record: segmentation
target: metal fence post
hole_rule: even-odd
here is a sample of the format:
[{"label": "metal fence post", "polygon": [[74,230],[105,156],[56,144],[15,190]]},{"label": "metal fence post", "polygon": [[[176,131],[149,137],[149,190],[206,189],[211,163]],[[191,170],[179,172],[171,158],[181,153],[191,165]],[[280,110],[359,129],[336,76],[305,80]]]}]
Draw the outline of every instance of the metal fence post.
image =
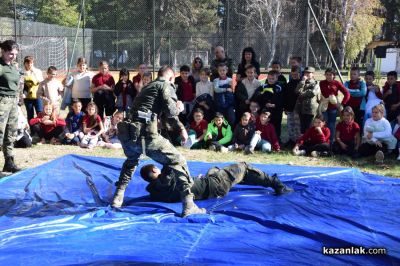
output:
[{"label": "metal fence post", "polygon": [[153,0],[153,6],[152,4],[153,11],[152,9],[153,13],[153,77],[155,74],[155,58],[156,54],[155,53],[156,37],[155,20],[155,0]]},{"label": "metal fence post", "polygon": [[307,67],[309,64],[309,49],[310,29],[310,25],[309,27],[310,21],[310,10],[307,6],[306,26],[306,55],[305,62]]}]

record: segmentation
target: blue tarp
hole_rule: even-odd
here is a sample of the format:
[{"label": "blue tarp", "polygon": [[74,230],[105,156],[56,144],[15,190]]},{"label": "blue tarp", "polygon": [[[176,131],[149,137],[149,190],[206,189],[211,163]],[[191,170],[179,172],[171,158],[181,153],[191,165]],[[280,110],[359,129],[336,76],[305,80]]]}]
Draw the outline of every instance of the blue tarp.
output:
[{"label": "blue tarp", "polygon": [[[363,173],[356,169],[343,168],[304,167],[281,165],[255,165],[268,173],[277,173],[284,182],[295,189],[294,193],[274,197],[272,190],[259,187],[238,185],[224,198],[199,201],[198,205],[206,208],[210,213],[206,215],[195,215],[180,219],[181,203],[172,204],[153,202],[146,196],[145,183],[136,173],[126,193],[125,206],[119,210],[113,210],[109,205],[123,160],[119,159],[67,155],[43,165],[0,179],[0,265],[64,265],[165,264],[216,265],[220,264],[267,265],[400,265],[400,180]],[[328,248],[358,246],[387,248],[387,255],[380,256],[342,255],[328,256],[321,254],[324,246]],[[204,172],[215,163],[188,162],[193,176]]]}]

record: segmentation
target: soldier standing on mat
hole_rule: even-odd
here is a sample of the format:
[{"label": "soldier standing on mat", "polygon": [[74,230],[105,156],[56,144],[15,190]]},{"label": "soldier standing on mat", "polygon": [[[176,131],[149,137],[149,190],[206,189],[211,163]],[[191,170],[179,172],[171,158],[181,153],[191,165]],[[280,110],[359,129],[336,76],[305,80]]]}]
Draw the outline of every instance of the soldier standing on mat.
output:
[{"label": "soldier standing on mat", "polygon": [[[294,191],[280,181],[276,174],[270,176],[262,171],[243,162],[229,165],[222,168],[214,167],[210,168],[205,176],[200,176],[194,179],[194,183],[192,184],[191,191],[194,195],[196,200],[221,197],[225,196],[233,186],[239,183],[246,185],[253,185],[265,187],[270,187],[274,189],[276,196]],[[164,166],[161,170],[152,164],[147,164],[141,168],[140,173],[143,179],[150,184],[145,188],[150,194],[152,200],[164,202],[174,202],[179,201],[179,193],[176,188],[176,179],[174,174],[169,166]]]},{"label": "soldier standing on mat", "polygon": [[0,44],[1,51],[0,66],[0,147],[4,153],[5,163],[3,168],[3,172],[11,172],[13,173],[22,170],[16,166],[14,162],[14,157],[13,148],[17,133],[18,119],[18,104],[20,91],[19,90],[20,74],[15,65],[14,62],[18,53],[18,46],[16,42],[12,40],[6,40]]},{"label": "soldier standing on mat", "polygon": [[160,164],[169,166],[176,177],[177,192],[179,191],[183,206],[182,211],[182,218],[191,214],[205,213],[205,209],[198,208],[193,201],[193,193],[189,190],[193,181],[190,176],[185,158],[180,154],[172,144],[158,133],[157,120],[161,113],[168,119],[170,125],[180,129],[182,139],[187,140],[187,133],[182,123],[179,122],[178,115],[183,109],[183,103],[177,100],[174,86],[171,82],[174,78],[174,73],[172,68],[168,66],[163,66],[158,72],[158,78],[142,89],[135,99],[132,107],[125,121],[118,124],[118,135],[127,158],[123,164],[112,203],[113,208],[122,206],[125,191],[133,173],[138,165],[139,158],[141,154],[145,154]]}]

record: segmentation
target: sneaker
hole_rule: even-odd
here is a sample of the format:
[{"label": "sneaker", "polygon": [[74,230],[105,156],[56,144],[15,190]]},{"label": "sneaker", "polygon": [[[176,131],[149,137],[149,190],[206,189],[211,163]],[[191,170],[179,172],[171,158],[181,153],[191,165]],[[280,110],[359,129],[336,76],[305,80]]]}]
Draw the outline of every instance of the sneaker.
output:
[{"label": "sneaker", "polygon": [[398,161],[400,161],[400,154],[397,158]]},{"label": "sneaker", "polygon": [[244,150],[244,154],[249,155],[250,154],[254,154],[254,149],[252,149],[248,146],[246,146]]},{"label": "sneaker", "polygon": [[192,139],[190,138],[188,138],[186,142],[184,142],[182,146],[187,149],[190,149],[193,145]]},{"label": "sneaker", "polygon": [[212,144],[209,146],[209,150],[212,151],[216,151],[216,146]]},{"label": "sneaker", "polygon": [[312,151],[311,154],[312,157],[316,158],[320,156],[320,153],[317,151]]},{"label": "sneaker", "polygon": [[229,149],[226,147],[222,146],[220,149],[220,152],[223,153],[228,153]]},{"label": "sneaker", "polygon": [[379,150],[379,151],[376,152],[375,157],[375,162],[378,163],[383,163],[384,159],[384,154],[383,152]]},{"label": "sneaker", "polygon": [[306,155],[306,151],[305,150],[301,150],[295,149],[291,152],[293,152],[293,155],[298,156],[302,156]]}]

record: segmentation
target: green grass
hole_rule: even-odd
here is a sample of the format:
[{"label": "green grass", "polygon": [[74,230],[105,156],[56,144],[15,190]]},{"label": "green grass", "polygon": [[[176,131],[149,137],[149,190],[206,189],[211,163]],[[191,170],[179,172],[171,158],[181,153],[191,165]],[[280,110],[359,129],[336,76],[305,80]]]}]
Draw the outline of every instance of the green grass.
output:
[{"label": "green grass", "polygon": [[[393,158],[385,159],[385,164],[381,165],[376,165],[373,158],[364,158],[355,160],[342,156],[336,156],[328,158],[322,158],[300,157],[291,155],[289,151],[283,151],[279,153],[274,153],[268,154],[257,152],[252,155],[245,155],[242,153],[219,153],[206,150],[188,150],[181,148],[177,149],[190,161],[221,162],[238,162],[243,161],[251,163],[270,164],[283,164],[305,166],[340,167],[352,167],[357,168],[363,171],[388,176],[400,178],[400,163]],[[93,150],[83,149],[75,146],[53,145],[45,144],[47,145],[38,145],[28,149],[16,149],[16,154],[15,159],[18,165],[24,168],[34,167],[66,154],[75,154],[92,156],[124,158],[123,150],[110,150],[97,147]],[[0,163],[3,164],[3,158],[1,158]]]}]

